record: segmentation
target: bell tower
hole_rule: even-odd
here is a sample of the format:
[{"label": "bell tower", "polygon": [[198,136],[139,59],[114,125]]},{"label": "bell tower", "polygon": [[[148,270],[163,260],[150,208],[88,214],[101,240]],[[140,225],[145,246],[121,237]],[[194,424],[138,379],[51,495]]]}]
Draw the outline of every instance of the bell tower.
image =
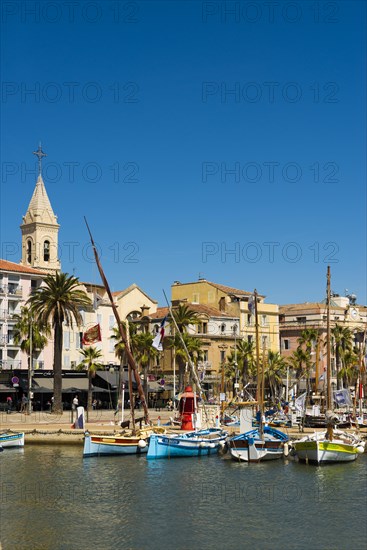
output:
[{"label": "bell tower", "polygon": [[20,227],[22,235],[22,259],[20,264],[42,270],[49,274],[53,274],[60,270],[61,266],[58,257],[58,237],[59,225],[57,222],[57,217],[54,213],[51,206],[42,177],[42,157],[48,156],[43,152],[40,144],[38,150],[33,153],[38,157],[38,176],[35,188],[25,216],[23,216],[23,222]]}]

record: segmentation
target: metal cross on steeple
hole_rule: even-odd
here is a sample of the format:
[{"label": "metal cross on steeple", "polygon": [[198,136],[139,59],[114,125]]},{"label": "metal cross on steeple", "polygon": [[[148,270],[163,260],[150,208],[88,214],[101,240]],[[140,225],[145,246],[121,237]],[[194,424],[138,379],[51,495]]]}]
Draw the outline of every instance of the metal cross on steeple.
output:
[{"label": "metal cross on steeple", "polygon": [[42,150],[41,143],[39,143],[39,146],[37,151],[33,152],[33,154],[34,154],[38,157],[39,173],[38,175],[40,176],[42,172],[42,158],[48,156]]}]

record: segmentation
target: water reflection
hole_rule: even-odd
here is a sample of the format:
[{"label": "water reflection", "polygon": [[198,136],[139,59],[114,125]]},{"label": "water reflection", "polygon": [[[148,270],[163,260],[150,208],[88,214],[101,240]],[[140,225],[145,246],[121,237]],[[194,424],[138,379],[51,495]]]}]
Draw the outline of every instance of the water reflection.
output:
[{"label": "water reflection", "polygon": [[250,465],[235,462],[225,457],[204,457],[200,459],[148,460],[144,457],[111,457],[82,459],[80,447],[29,446],[21,450],[4,451],[1,456],[2,489],[1,516],[3,549],[66,549],[70,548],[103,550],[127,548],[147,549],[223,548],[299,549],[312,548],[316,550],[352,548],[356,550],[364,548],[367,534],[364,514],[366,502],[365,485],[366,454],[353,464],[317,467],[302,465],[289,460]]}]

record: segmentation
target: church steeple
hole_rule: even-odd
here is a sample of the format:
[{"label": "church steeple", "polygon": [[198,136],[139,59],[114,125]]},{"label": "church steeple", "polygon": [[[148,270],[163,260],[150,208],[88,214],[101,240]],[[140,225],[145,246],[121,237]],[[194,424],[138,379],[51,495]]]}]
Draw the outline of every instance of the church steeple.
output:
[{"label": "church steeple", "polygon": [[23,216],[23,222],[20,227],[22,234],[22,259],[21,264],[43,270],[48,273],[54,273],[60,270],[60,262],[58,259],[58,238],[59,224],[51,206],[41,174],[42,169],[41,160],[45,156],[40,145],[38,151],[33,154],[38,155],[39,165],[39,173],[35,188],[25,216]]}]

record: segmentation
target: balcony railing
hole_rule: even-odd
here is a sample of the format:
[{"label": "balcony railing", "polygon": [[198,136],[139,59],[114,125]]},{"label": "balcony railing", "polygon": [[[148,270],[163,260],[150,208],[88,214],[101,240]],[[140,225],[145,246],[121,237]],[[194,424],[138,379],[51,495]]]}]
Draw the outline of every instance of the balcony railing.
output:
[{"label": "balcony railing", "polygon": [[0,360],[0,368],[2,368],[4,370],[9,370],[22,368],[21,367],[22,362],[19,360],[5,359],[7,360]]},{"label": "balcony railing", "polygon": [[0,310],[0,320],[4,320],[9,318],[10,316],[9,312],[7,311],[9,310],[1,309]]},{"label": "balcony railing", "polygon": [[198,361],[197,366],[200,370],[200,368],[210,369],[212,367],[212,363],[209,361]]},{"label": "balcony railing", "polygon": [[19,285],[15,285],[9,284],[8,287],[8,297],[22,298],[22,287]]}]

